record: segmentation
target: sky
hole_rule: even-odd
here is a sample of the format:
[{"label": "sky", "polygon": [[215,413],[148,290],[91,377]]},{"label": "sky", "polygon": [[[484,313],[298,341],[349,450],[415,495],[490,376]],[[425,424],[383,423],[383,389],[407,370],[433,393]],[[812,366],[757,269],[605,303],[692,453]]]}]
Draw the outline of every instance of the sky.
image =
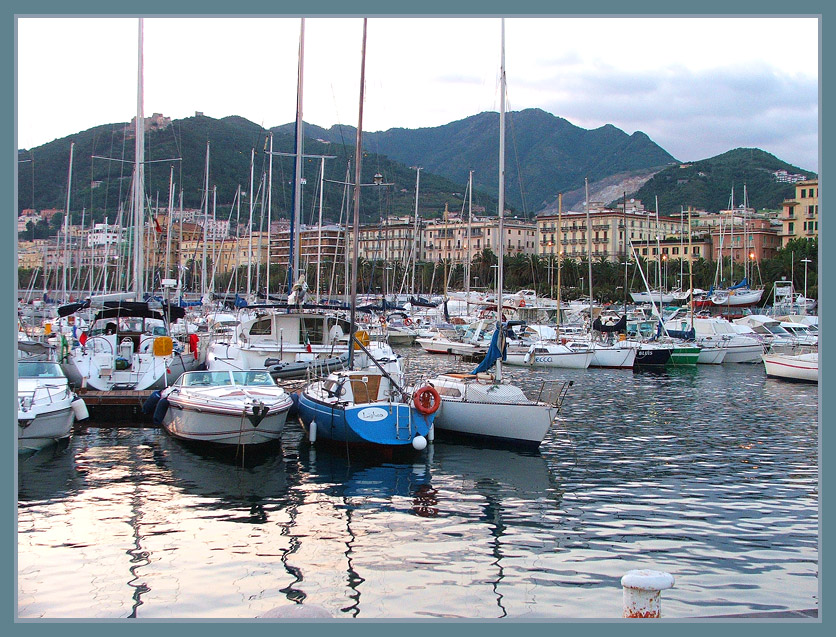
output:
[{"label": "sky", "polygon": [[[740,147],[758,147],[804,170],[819,171],[819,21],[814,17],[573,17],[505,18],[505,61],[508,111],[537,107],[589,130],[609,123],[631,134],[640,130],[680,161],[696,161]],[[144,17],[144,111],[179,119],[200,112],[215,119],[236,114],[267,128],[295,121],[301,24],[299,17],[183,17]],[[501,50],[501,20],[499,17],[438,17],[368,18],[363,129],[367,131],[438,126],[486,111],[498,111]],[[17,23],[17,147],[28,149],[99,125],[129,121],[137,113],[138,25],[137,18],[19,17]],[[304,22],[303,119],[324,128],[337,124],[357,125],[363,19],[308,17]]]}]

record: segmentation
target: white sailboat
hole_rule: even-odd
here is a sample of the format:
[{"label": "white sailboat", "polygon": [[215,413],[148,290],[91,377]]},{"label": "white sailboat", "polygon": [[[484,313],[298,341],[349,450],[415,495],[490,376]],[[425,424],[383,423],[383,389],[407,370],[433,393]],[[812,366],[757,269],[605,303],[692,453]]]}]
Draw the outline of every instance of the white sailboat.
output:
[{"label": "white sailboat", "polygon": [[[428,381],[441,396],[441,406],[435,417],[435,428],[439,436],[449,434],[484,439],[505,445],[536,447],[540,445],[557,415],[567,384],[562,385],[557,394],[550,396],[551,400],[530,400],[519,387],[502,378],[502,362],[505,352],[505,328],[501,316],[497,316],[497,323],[487,355],[480,365],[469,374],[448,373],[435,376]],[[505,163],[504,156],[506,79],[505,74],[505,27],[503,18],[501,29],[502,48],[500,77],[501,81],[499,161],[499,199],[498,204],[500,248],[498,252],[497,287],[497,308],[502,308],[503,268],[503,235]],[[494,367],[495,373],[488,372]]]}]

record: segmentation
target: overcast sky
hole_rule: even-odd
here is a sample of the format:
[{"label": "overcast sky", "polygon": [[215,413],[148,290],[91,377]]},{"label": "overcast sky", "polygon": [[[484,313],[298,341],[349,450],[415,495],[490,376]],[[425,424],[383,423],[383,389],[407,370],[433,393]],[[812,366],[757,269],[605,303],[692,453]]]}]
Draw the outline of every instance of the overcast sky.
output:
[{"label": "overcast sky", "polygon": [[[819,36],[816,18],[690,17],[675,18],[575,17],[506,18],[506,68],[509,110],[538,107],[585,129],[612,124],[630,134],[641,130],[680,161],[700,160],[739,147],[757,147],[803,169],[818,171]],[[295,121],[300,18],[179,18],[144,19],[144,114],[158,112],[175,119],[191,116],[197,111],[216,118],[237,114],[267,128]],[[437,126],[485,111],[499,111],[500,18],[373,18],[368,21],[364,131]],[[17,147],[29,149],[98,125],[129,121],[137,112],[137,18],[51,18],[31,17],[17,21]],[[362,26],[361,18],[306,18],[305,23],[303,116],[306,122],[318,125],[357,124]]]}]

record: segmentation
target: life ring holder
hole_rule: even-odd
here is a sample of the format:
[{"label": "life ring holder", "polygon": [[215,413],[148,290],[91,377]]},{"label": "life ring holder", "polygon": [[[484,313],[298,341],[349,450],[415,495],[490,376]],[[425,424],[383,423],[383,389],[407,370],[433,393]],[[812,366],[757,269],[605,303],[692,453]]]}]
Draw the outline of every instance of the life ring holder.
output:
[{"label": "life ring holder", "polygon": [[416,409],[423,415],[430,415],[436,412],[440,406],[441,400],[439,392],[433,387],[429,385],[425,385],[416,391],[413,398],[413,402]]},{"label": "life ring holder", "polygon": [[407,316],[404,320],[404,325],[408,327],[412,325],[413,323],[413,321],[408,317]]}]

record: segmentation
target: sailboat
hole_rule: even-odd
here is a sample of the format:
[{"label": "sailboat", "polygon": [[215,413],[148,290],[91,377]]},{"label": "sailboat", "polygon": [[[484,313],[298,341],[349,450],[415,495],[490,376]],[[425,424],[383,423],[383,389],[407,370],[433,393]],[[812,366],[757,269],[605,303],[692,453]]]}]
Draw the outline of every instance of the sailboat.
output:
[{"label": "sailboat", "polygon": [[105,391],[116,389],[143,390],[164,388],[182,374],[203,364],[203,347],[195,336],[186,344],[170,336],[170,324],[185,317],[185,311],[166,302],[139,300],[145,297],[144,268],[145,264],[144,241],[146,227],[144,217],[144,122],[143,99],[143,19],[139,17],[138,44],[138,92],[135,128],[135,163],[133,183],[133,280],[131,294],[136,301],[114,300],[107,295],[100,298],[91,297],[84,302],[68,304],[59,308],[59,316],[66,316],[95,307],[99,310],[89,328],[72,344],[61,341],[60,365],[73,386]]},{"label": "sailboat", "polygon": [[399,359],[395,356],[378,359],[369,352],[370,339],[367,331],[356,331],[358,263],[362,145],[362,123],[367,19],[364,18],[360,90],[359,121],[357,129],[355,166],[353,251],[355,266],[352,271],[349,331],[351,342],[347,369],[331,372],[323,379],[310,384],[299,393],[298,412],[310,442],[321,440],[349,445],[392,451],[399,449],[423,451],[432,435],[434,417],[440,405],[439,393],[428,384],[410,391],[405,385]]},{"label": "sailboat", "polygon": [[[447,434],[484,439],[504,445],[539,447],[557,416],[566,389],[571,383],[564,383],[549,401],[529,399],[521,388],[502,378],[502,361],[507,356],[506,343],[506,325],[498,311],[491,341],[485,358],[470,374],[444,373],[430,379],[429,383],[441,396],[441,406],[435,420],[435,427],[439,436]],[[501,29],[502,48],[500,73],[501,85],[499,140],[499,190],[498,213],[499,241],[497,279],[497,308],[502,308],[503,266],[503,236],[505,162],[504,157],[506,78],[505,73],[505,27],[503,18]]]}]

